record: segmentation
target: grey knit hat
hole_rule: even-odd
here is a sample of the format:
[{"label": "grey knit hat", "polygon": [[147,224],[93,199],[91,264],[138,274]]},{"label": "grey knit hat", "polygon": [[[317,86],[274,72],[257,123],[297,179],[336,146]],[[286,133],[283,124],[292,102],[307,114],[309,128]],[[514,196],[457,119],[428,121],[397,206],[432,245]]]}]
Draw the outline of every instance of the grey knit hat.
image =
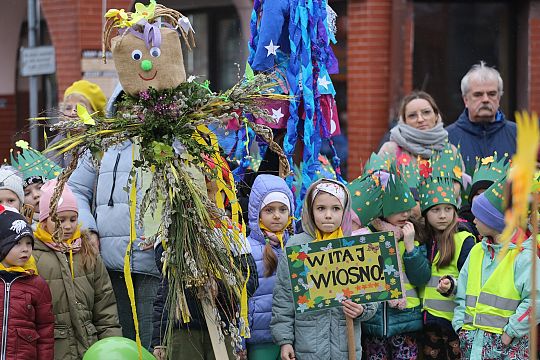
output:
[{"label": "grey knit hat", "polygon": [[16,194],[20,201],[22,206],[24,203],[24,198],[23,181],[14,168],[10,166],[2,166],[0,169],[0,190],[5,189],[9,190]]}]

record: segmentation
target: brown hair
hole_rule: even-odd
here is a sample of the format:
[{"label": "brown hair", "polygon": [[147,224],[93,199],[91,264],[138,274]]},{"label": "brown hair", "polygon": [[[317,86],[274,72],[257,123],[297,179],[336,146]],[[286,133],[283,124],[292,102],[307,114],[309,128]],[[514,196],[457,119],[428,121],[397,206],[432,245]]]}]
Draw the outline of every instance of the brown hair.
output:
[{"label": "brown hair", "polygon": [[427,93],[423,91],[414,91],[403,98],[400,104],[399,115],[400,119],[406,124],[406,115],[405,113],[406,107],[412,100],[419,99],[426,100],[430,104],[433,109],[434,113],[438,116],[441,114],[439,109],[435,101],[432,96]]},{"label": "brown hair", "polygon": [[97,258],[98,253],[94,247],[91,243],[90,238],[90,232],[87,230],[81,230],[81,248],[80,252],[81,258],[81,267],[88,271],[94,268]]},{"label": "brown hair", "polygon": [[[278,263],[278,259],[276,254],[273,250],[271,244],[267,242],[263,250],[264,277],[269,277],[273,275],[277,268]],[[284,230],[284,234],[293,234],[294,232],[293,225],[291,221],[291,224]]]},{"label": "brown hair", "polygon": [[453,258],[456,250],[455,247],[454,235],[458,232],[457,212],[453,206],[454,214],[452,221],[444,231],[439,231],[432,227],[426,219],[425,223],[424,242],[433,246],[434,246],[433,242],[436,242],[439,255],[439,259],[436,265],[438,269],[449,265]]}]

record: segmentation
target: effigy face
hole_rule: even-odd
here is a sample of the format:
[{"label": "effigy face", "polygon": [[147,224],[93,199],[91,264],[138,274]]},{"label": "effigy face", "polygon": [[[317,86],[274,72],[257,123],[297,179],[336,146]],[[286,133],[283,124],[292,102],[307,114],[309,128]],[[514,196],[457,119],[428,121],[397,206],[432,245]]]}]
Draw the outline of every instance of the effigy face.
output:
[{"label": "effigy face", "polygon": [[182,50],[180,40],[177,32],[171,29],[165,28],[160,28],[161,41],[160,46],[152,46],[148,49],[144,40],[137,37],[130,33],[114,37],[111,41],[111,47],[115,66],[119,76],[119,80],[125,92],[133,96],[138,96],[141,91],[144,91],[151,87],[159,90],[171,88],[175,88],[186,80],[186,75],[183,60]]}]

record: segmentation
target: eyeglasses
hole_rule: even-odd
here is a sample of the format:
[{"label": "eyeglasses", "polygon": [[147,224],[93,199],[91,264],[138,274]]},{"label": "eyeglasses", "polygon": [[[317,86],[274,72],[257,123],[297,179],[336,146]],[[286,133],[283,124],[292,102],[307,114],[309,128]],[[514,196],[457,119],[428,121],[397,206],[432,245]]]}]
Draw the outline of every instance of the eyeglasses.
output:
[{"label": "eyeglasses", "polygon": [[430,108],[426,108],[413,113],[407,113],[406,115],[406,119],[412,121],[417,121],[421,116],[423,120],[431,118],[434,114],[434,110]]}]

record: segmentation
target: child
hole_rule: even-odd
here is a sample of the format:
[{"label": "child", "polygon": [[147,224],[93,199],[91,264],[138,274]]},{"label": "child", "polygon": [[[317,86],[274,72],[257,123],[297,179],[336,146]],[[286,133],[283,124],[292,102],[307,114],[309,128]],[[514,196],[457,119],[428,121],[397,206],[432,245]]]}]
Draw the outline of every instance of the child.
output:
[{"label": "child", "polygon": [[26,223],[24,217],[17,213],[7,210],[0,204],[0,297],[4,306],[1,347],[2,351],[2,359],[53,359],[54,343],[54,317],[52,312],[51,293],[47,284],[43,278],[38,275],[34,260],[31,255],[34,242],[32,230]]},{"label": "child", "polygon": [[20,213],[24,202],[24,198],[23,183],[21,178],[17,172],[13,167],[6,165],[0,167],[0,204],[16,212]]},{"label": "child", "polygon": [[249,313],[251,337],[247,339],[247,351],[248,359],[265,360],[263,359],[274,360],[280,358],[280,348],[272,342],[270,327],[272,304],[272,292],[274,288],[278,257],[282,252],[283,247],[292,231],[292,217],[294,202],[293,195],[284,180],[276,176],[262,174],[257,177],[253,185],[249,198],[249,223],[251,232],[248,239],[250,243],[254,259],[257,265],[258,281],[259,286],[249,301]]},{"label": "child", "polygon": [[112,336],[122,336],[117,313],[117,307],[113,290],[108,274],[100,257],[90,243],[87,232],[81,232],[78,220],[78,209],[76,199],[66,184],[58,203],[57,213],[61,226],[61,242],[56,242],[51,238],[57,226],[51,221],[49,205],[57,181],[53,180],[43,185],[40,206],[39,224],[35,233],[36,241],[34,254],[39,272],[49,284],[53,298],[53,310],[55,318],[55,359],[80,359],[91,345],[100,339]]},{"label": "child", "polygon": [[[273,294],[271,329],[272,336],[275,344],[281,347],[281,359],[305,358],[316,359],[344,359],[348,357],[347,343],[346,316],[353,317],[355,324],[356,359],[361,359],[361,329],[360,322],[371,318],[378,307],[374,304],[356,304],[349,300],[343,300],[343,308],[334,308],[301,314],[295,314],[290,277],[287,261],[282,256],[278,265],[277,278]],[[302,211],[302,223],[305,233],[296,235],[289,239],[287,246],[296,245],[313,241],[334,239],[350,235],[350,221],[347,215],[350,210],[351,199],[348,191],[341,183],[326,179],[321,179],[312,184],[307,191]]]},{"label": "child", "polygon": [[417,359],[419,351],[418,341],[419,333],[422,329],[422,309],[417,287],[425,285],[431,275],[430,267],[426,257],[425,247],[415,240],[415,227],[410,221],[411,210],[416,206],[416,202],[404,178],[392,166],[393,172],[385,183],[382,199],[382,208],[379,216],[371,221],[366,229],[368,233],[383,231],[392,231],[396,239],[403,269],[401,275],[406,291],[406,298],[380,303],[377,312],[373,318],[362,323],[364,335],[365,358],[374,360],[385,359]]},{"label": "child", "polygon": [[[459,336],[463,357],[469,359],[529,359],[529,329],[531,320],[528,315],[531,304],[531,258],[534,245],[532,239],[528,239],[518,248],[515,243],[515,238],[520,230],[516,230],[505,255],[501,257],[501,251],[504,247],[503,240],[500,236],[505,226],[502,203],[503,185],[504,179],[496,182],[484,192],[474,199],[472,209],[477,227],[483,240],[473,248],[460,273],[456,298],[457,305],[452,325]],[[537,279],[537,299],[540,299],[540,284]],[[539,322],[539,312],[534,320],[535,325]],[[537,269],[540,264],[537,258]]]},{"label": "child", "polygon": [[55,178],[59,175],[62,169],[38,151],[29,147],[25,141],[19,140],[16,144],[21,147],[22,151],[17,151],[15,155],[13,149],[11,151],[11,165],[22,175],[24,196],[24,201],[22,214],[26,217],[34,230],[36,230],[39,219],[39,202],[41,194],[41,188],[45,181]]},{"label": "child", "polygon": [[431,277],[425,288],[423,296],[424,306],[424,359],[461,359],[458,339],[451,325],[455,305],[454,300],[459,272],[475,242],[474,236],[470,232],[458,230],[457,204],[453,189],[453,183],[451,179],[445,178],[429,177],[422,182],[419,189],[422,213],[425,219],[425,235],[424,242],[427,247],[428,258],[431,265]]}]

